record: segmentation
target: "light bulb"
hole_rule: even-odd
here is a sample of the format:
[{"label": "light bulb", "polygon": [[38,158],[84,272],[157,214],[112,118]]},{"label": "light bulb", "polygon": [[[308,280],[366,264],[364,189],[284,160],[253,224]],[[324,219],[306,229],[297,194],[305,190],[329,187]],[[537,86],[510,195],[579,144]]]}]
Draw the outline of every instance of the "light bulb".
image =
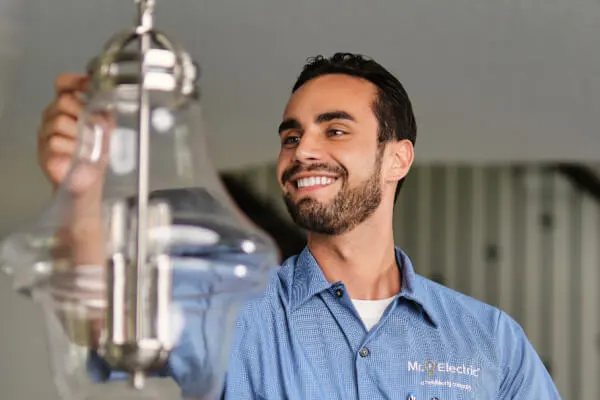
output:
[{"label": "light bulb", "polygon": [[[0,245],[1,268],[12,277],[16,290],[29,295],[43,307],[53,376],[63,399],[169,399],[155,372],[177,367],[188,375],[174,377],[187,387],[185,395],[206,400],[218,399],[223,388],[235,318],[241,305],[251,297],[261,293],[278,263],[278,253],[272,240],[256,227],[238,210],[224,189],[208,156],[196,82],[199,72],[185,51],[152,27],[153,2],[137,0],[140,10],[138,26],[111,39],[89,68],[91,83],[79,121],[78,147],[68,174],[47,208],[35,222],[7,237]],[[112,372],[108,382],[95,375],[100,366]]]}]

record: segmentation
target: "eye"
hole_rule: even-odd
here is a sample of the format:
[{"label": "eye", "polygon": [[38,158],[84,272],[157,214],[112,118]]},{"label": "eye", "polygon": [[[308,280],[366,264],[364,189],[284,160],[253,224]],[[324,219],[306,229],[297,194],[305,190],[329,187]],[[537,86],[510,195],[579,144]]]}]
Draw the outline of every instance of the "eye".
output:
[{"label": "eye", "polygon": [[288,135],[282,138],[282,146],[290,147],[291,146],[298,144],[300,140],[300,137],[296,135]]},{"label": "eye", "polygon": [[343,130],[339,129],[330,129],[327,131],[327,135],[330,136],[342,136],[346,134],[347,133]]}]

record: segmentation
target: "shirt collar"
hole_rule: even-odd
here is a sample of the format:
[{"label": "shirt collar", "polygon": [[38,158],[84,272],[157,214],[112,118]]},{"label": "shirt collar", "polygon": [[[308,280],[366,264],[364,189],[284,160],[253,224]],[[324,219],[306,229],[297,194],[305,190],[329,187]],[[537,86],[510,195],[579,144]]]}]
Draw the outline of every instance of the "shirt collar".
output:
[{"label": "shirt collar", "polygon": [[293,263],[293,274],[291,282],[290,301],[290,308],[294,310],[303,304],[313,296],[332,287],[335,283],[328,282],[316,260],[308,248],[306,246],[299,255],[294,259],[290,261]]},{"label": "shirt collar", "polygon": [[417,304],[434,326],[438,327],[438,318],[432,297],[431,289],[424,283],[426,282],[424,278],[416,274],[410,258],[400,249],[396,247],[396,257],[401,273],[402,279],[399,297],[403,297]]},{"label": "shirt collar", "polygon": [[[289,305],[292,311],[299,307],[307,301],[313,296],[326,290],[341,282],[328,282],[316,260],[308,248],[306,246],[298,256],[290,260],[293,264],[293,274],[290,291]],[[437,318],[431,297],[430,290],[424,285],[423,278],[416,274],[410,258],[400,249],[396,247],[396,260],[401,272],[402,279],[401,286],[401,290],[398,296],[400,298],[404,298],[416,304],[424,312],[431,323],[437,327],[438,322]]]}]

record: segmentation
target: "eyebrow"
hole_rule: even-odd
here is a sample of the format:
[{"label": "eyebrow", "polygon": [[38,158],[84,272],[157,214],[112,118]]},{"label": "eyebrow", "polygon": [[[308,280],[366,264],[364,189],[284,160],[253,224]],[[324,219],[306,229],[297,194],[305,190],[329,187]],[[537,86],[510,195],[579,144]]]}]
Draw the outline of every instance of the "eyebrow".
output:
[{"label": "eyebrow", "polygon": [[290,118],[285,120],[279,125],[278,131],[281,136],[282,131],[283,132],[290,129],[301,129],[301,125],[297,120],[293,118]]},{"label": "eyebrow", "polygon": [[[344,111],[332,111],[320,114],[315,118],[315,122],[318,124],[331,121],[340,119],[344,120],[355,121],[354,117],[348,113]],[[291,129],[301,129],[301,125],[297,119],[290,118],[283,121],[279,126],[278,131],[280,135],[284,131]]]},{"label": "eyebrow", "polygon": [[318,115],[314,122],[318,123],[318,124],[331,121],[334,120],[340,119],[352,121],[356,121],[354,117],[348,113],[344,111],[332,111],[330,112],[323,113],[319,115]]}]

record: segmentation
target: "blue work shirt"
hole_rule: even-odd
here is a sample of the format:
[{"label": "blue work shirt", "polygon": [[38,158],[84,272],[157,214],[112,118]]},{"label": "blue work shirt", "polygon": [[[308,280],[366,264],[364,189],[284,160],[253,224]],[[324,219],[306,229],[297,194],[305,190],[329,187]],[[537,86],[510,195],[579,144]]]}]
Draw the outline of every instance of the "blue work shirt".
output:
[{"label": "blue work shirt", "polygon": [[[396,249],[397,263],[401,271],[401,291],[387,308],[379,322],[367,332],[345,289],[343,282],[328,282],[312,254],[306,247],[300,254],[287,260],[272,278],[264,294],[246,304],[238,315],[227,374],[225,398],[229,400],[253,399],[258,400],[408,399],[412,393],[417,400],[486,399],[552,400],[560,398],[551,378],[520,326],[506,314],[498,309],[445,287],[416,274],[409,258],[401,249]],[[161,374],[172,376],[181,387],[183,396],[193,398],[201,394],[203,370],[206,360],[204,331],[198,322],[188,321],[184,334],[184,339],[174,351]],[[117,378],[117,374],[102,369],[100,360],[96,359],[90,363],[90,372],[98,379]],[[175,281],[174,294],[179,286]]]},{"label": "blue work shirt", "polygon": [[248,303],[239,316],[227,379],[226,398],[231,400],[254,399],[349,400],[408,399],[411,393],[418,399],[488,399],[551,400],[560,398],[551,378],[520,326],[506,314],[498,309],[452,290],[416,274],[409,258],[400,249],[396,249],[397,262],[401,271],[401,291],[387,308],[378,324],[367,332],[342,282],[328,282],[315,259],[307,248],[298,255],[288,259],[268,287],[264,296]]}]

